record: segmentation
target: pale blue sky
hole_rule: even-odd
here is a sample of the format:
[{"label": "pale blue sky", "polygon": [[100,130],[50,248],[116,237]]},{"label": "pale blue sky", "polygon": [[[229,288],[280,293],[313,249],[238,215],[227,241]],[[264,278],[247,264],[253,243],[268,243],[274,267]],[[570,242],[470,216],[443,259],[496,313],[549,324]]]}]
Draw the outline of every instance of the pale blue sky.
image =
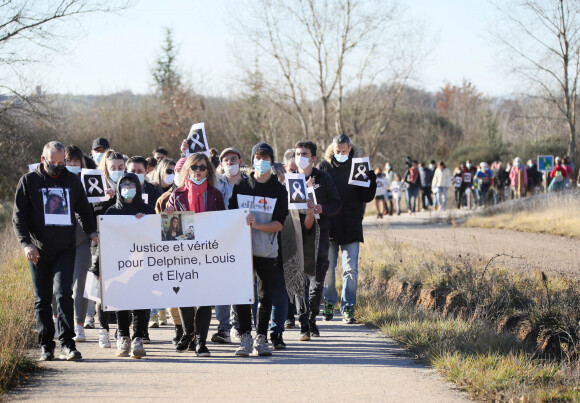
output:
[{"label": "pale blue sky", "polygon": [[[84,34],[68,42],[69,53],[65,56],[53,56],[50,63],[35,66],[32,71],[36,80],[50,93],[103,94],[127,90],[137,93],[145,93],[151,90],[151,70],[163,39],[164,27],[173,27],[175,40],[180,45],[179,66],[203,93],[212,95],[223,94],[235,84],[236,76],[240,73],[231,51],[234,41],[232,30],[228,27],[227,0],[202,1],[198,0],[138,0],[132,7],[118,15],[95,15],[83,20]],[[514,90],[495,56],[499,51],[485,38],[495,11],[487,2],[478,0],[407,0],[408,15],[425,21],[428,34],[436,38],[434,51],[418,72],[418,81],[414,85],[435,92],[447,81],[458,85],[464,77],[470,80],[486,95],[509,95]]]}]

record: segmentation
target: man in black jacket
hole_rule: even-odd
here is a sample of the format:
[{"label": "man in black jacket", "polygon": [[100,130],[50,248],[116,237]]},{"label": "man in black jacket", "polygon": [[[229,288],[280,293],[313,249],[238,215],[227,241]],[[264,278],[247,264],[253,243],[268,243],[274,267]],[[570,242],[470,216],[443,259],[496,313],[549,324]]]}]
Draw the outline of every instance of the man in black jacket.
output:
[{"label": "man in black jacket", "polygon": [[354,308],[356,304],[356,296],[358,272],[358,258],[360,242],[364,242],[362,225],[364,204],[373,200],[376,192],[376,176],[372,170],[367,172],[370,182],[369,187],[350,185],[349,180],[354,152],[351,140],[344,133],[335,137],[332,144],[333,152],[331,163],[332,168],[328,171],[336,186],[342,204],[340,212],[331,218],[329,257],[329,269],[326,276],[323,295],[325,302],[323,315],[325,320],[330,320],[333,316],[333,305],[337,303],[338,298],[335,283],[335,270],[338,260],[338,254],[339,246],[342,251],[343,281],[341,300],[341,312],[345,323],[355,323],[354,314]]},{"label": "man in black jacket", "polygon": [[53,288],[58,308],[58,336],[61,347],[60,359],[77,360],[83,357],[75,348],[74,309],[72,294],[72,287],[76,248],[76,222],[75,213],[79,215],[82,228],[93,240],[97,241],[96,227],[92,212],[79,177],[65,169],[65,148],[61,143],[53,141],[44,146],[41,163],[35,171],[25,174],[20,180],[16,191],[13,215],[13,226],[17,237],[23,247],[30,266],[33,285],[36,297],[35,306],[38,340],[42,350],[40,360],[52,360],[54,356],[55,341],[54,343],[55,328],[52,316]]},{"label": "man in black jacket", "polygon": [[320,229],[319,244],[314,277],[309,278],[309,291],[306,306],[299,307],[299,320],[301,324],[301,334],[316,337],[320,336],[319,330],[316,324],[316,317],[319,313],[325,277],[328,270],[329,263],[328,258],[330,221],[331,217],[339,213],[341,204],[339,195],[333,180],[330,175],[313,167],[317,153],[317,145],[311,141],[300,141],[295,146],[295,161],[299,172],[305,175],[308,185],[313,187],[317,203],[314,207],[314,214],[319,214],[318,224]]}]

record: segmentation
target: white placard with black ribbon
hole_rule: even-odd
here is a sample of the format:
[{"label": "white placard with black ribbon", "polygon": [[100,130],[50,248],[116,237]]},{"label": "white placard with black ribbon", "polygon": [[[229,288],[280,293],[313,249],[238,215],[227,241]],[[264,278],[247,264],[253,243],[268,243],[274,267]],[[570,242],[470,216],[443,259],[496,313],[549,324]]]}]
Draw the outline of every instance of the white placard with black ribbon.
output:
[{"label": "white placard with black ribbon", "polygon": [[186,157],[188,157],[192,154],[199,152],[204,152],[209,158],[209,149],[204,123],[202,122],[193,124],[188,135],[187,140],[189,147],[186,151]]},{"label": "white placard with black ribbon", "polygon": [[360,158],[352,158],[352,164],[348,184],[353,185],[364,187],[369,187],[371,182],[369,175],[370,169],[371,171],[369,157],[364,157]]},{"label": "white placard with black ribbon", "polygon": [[288,195],[288,209],[307,209],[308,196],[305,176],[304,174],[286,173],[285,175],[285,179]]},{"label": "white placard with black ribbon", "polygon": [[103,170],[91,169],[81,169],[81,181],[85,190],[89,202],[92,203],[104,201],[110,199],[106,192],[105,178]]}]

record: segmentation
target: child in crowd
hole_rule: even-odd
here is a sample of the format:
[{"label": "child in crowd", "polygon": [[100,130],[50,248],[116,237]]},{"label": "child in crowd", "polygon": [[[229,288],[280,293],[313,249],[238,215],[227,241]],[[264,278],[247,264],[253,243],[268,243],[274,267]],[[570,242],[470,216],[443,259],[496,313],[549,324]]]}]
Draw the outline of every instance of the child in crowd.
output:
[{"label": "child in crowd", "polygon": [[400,202],[403,195],[405,191],[405,183],[401,181],[401,176],[398,174],[395,175],[395,180],[391,182],[389,188],[391,192],[396,208],[397,215],[400,215],[401,211],[400,206]]}]

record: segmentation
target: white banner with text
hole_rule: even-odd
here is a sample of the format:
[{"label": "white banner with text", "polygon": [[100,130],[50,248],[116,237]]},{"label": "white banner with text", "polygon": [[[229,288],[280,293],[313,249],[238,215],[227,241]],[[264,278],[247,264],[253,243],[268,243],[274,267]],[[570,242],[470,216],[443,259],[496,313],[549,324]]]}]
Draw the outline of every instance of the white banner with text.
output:
[{"label": "white banner with text", "polygon": [[247,209],[200,213],[184,212],[156,215],[148,215],[138,219],[134,216],[99,216],[101,289],[103,310],[108,311],[158,308],[246,304],[253,303],[253,277],[251,229],[246,223]]}]

